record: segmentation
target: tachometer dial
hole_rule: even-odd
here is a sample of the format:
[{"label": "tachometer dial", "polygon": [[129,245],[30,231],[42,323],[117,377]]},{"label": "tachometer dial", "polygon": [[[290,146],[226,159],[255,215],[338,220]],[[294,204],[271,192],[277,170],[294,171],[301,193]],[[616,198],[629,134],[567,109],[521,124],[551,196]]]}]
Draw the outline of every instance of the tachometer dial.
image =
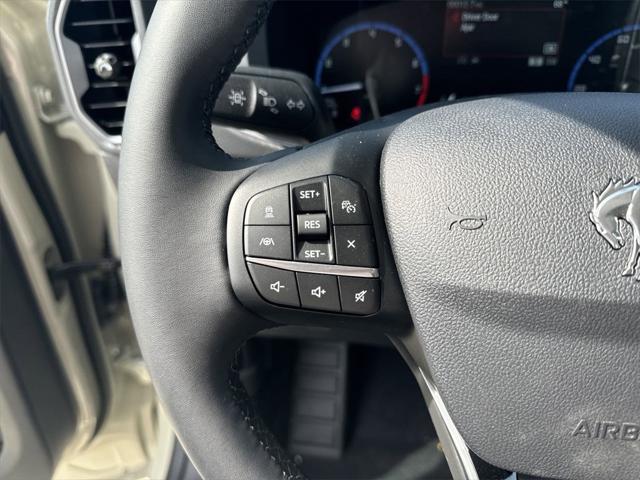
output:
[{"label": "tachometer dial", "polygon": [[567,87],[568,91],[607,91],[640,92],[640,23],[619,28],[604,35],[591,44],[579,58],[572,70]]},{"label": "tachometer dial", "polygon": [[423,104],[426,100],[429,83],[428,63],[422,50],[418,45],[407,33],[392,25],[380,22],[363,22],[351,26],[338,33],[324,47],[316,65],[315,82],[324,96],[337,128],[341,129],[409,107]]}]

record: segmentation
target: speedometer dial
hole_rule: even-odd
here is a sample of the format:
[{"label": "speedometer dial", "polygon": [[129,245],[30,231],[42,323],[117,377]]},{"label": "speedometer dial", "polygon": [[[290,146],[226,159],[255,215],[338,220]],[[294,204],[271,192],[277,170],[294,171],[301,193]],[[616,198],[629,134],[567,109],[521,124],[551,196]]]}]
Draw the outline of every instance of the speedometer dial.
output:
[{"label": "speedometer dial", "polygon": [[612,31],[595,40],[579,58],[572,70],[567,87],[568,91],[607,91],[640,92],[640,24],[626,26]]},{"label": "speedometer dial", "polygon": [[346,128],[374,118],[413,106],[423,104],[426,100],[429,83],[429,73],[427,61],[422,50],[407,33],[388,23],[376,22],[366,22],[353,25],[340,32],[329,41],[323,49],[316,66],[315,81],[324,97],[337,129]]}]

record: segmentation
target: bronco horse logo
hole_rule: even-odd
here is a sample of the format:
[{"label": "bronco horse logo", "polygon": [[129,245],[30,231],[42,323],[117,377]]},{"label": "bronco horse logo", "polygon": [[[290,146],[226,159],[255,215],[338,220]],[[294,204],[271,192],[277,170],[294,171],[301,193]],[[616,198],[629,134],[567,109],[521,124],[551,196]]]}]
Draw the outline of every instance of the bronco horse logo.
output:
[{"label": "bronco horse logo", "polygon": [[625,242],[620,230],[622,220],[630,225],[632,232],[632,241],[631,254],[622,275],[627,276],[633,276],[638,269],[636,280],[640,281],[640,242],[640,180],[633,177],[627,181],[619,180],[615,181],[611,180],[604,190],[599,195],[593,191],[593,208],[588,217],[595,226],[599,234],[610,244],[613,249],[618,250],[625,246]]}]

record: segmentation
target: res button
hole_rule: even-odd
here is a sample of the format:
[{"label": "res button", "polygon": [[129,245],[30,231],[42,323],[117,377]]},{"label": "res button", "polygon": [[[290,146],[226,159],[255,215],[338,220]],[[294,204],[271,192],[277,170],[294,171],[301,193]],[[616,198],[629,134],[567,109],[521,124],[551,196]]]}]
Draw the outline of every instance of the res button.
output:
[{"label": "res button", "polygon": [[307,214],[297,215],[296,222],[298,236],[311,237],[326,237],[328,234],[327,214],[321,213],[319,214]]}]

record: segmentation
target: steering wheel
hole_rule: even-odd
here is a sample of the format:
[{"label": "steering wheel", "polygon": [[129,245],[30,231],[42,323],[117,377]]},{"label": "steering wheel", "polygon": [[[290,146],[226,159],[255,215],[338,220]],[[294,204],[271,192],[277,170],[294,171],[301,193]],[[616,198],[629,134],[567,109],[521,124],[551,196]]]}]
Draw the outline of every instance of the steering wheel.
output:
[{"label": "steering wheel", "polygon": [[[232,158],[218,147],[209,127],[212,104],[267,16],[271,2],[220,1],[158,2],[148,29],[131,88],[124,129],[119,182],[121,243],[125,283],[137,337],[157,391],[191,460],[205,479],[291,479],[304,477],[257,416],[233,366],[237,350],[257,332],[278,325],[297,323],[381,332],[392,338],[427,384],[432,413],[437,410],[450,435],[461,435],[464,445],[487,462],[507,470],[555,478],[634,478],[640,471],[640,267],[640,187],[636,175],[640,175],[640,96],[636,94],[534,94],[479,99],[403,112],[333,136],[295,151],[289,150],[254,160]],[[328,265],[289,257],[306,227],[328,230],[335,243],[336,259]],[[365,226],[356,232],[374,263],[342,265],[338,231],[345,225]],[[280,191],[284,204],[274,217],[286,218],[274,228],[265,210],[265,225],[253,229],[251,205],[262,205],[260,194]],[[321,217],[312,215],[294,194],[295,186],[312,184],[322,191]],[[457,478],[472,478],[476,473],[465,463],[464,449],[449,450],[447,457]],[[294,236],[279,259],[260,255],[259,248],[275,248],[283,233]],[[338,284],[340,301],[332,309],[318,300]],[[280,287],[294,293],[278,305]],[[320,223],[295,224],[308,218]]]}]

